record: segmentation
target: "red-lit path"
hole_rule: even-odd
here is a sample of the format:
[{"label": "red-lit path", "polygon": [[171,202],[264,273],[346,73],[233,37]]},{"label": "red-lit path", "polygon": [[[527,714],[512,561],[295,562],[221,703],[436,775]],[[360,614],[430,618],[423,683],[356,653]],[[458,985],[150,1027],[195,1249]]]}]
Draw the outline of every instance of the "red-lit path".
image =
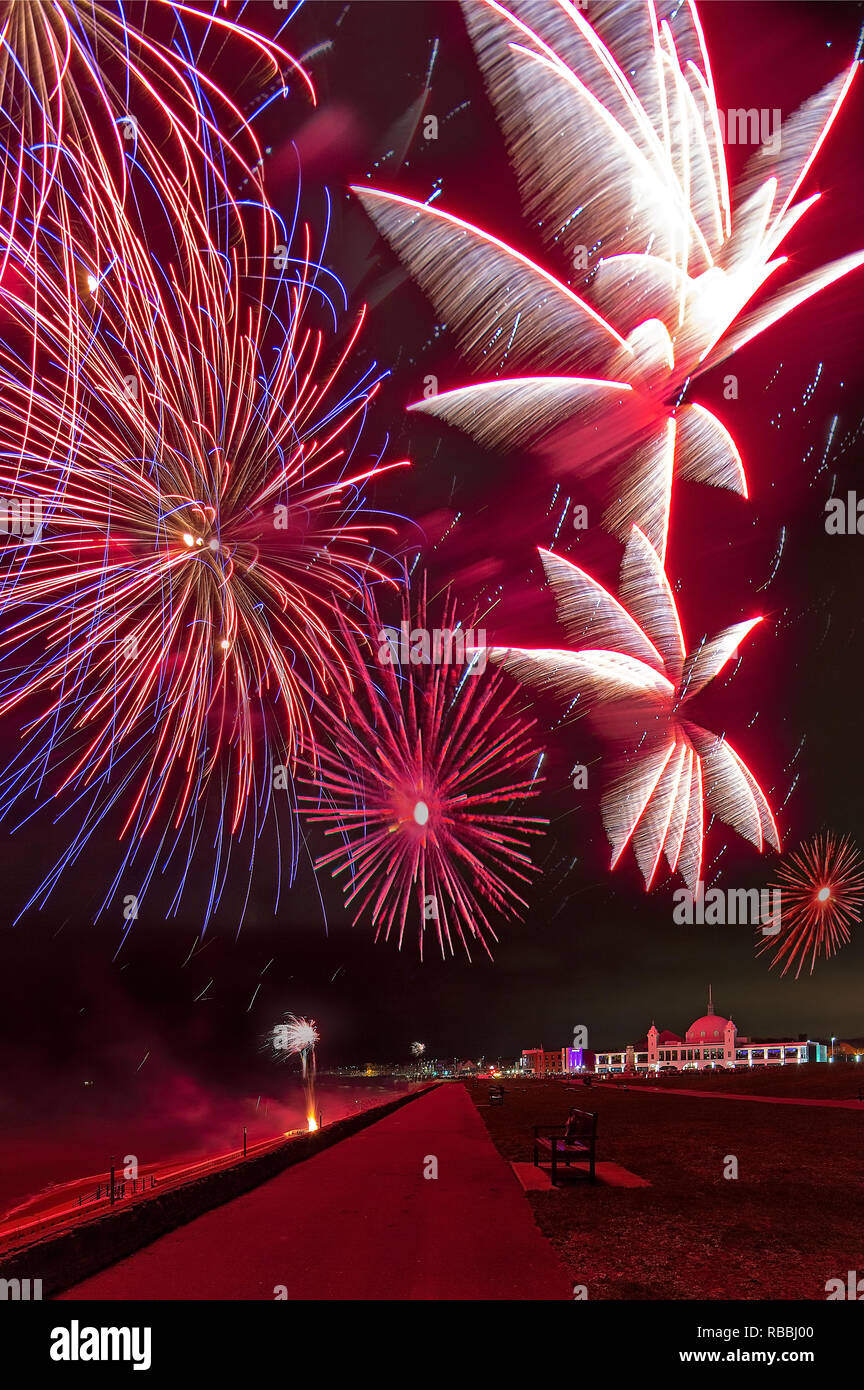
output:
[{"label": "red-lit path", "polygon": [[710,1091],[658,1086],[633,1086],[630,1092],[635,1094],[644,1091],[654,1094],[669,1094],[702,1098],[737,1100],[741,1100],[772,1104],[829,1108],[842,1108],[860,1111],[864,1110],[864,1102],[854,1100],[767,1096],[748,1093]]},{"label": "red-lit path", "polygon": [[[511,1169],[494,1148],[479,1114],[462,1085],[445,1084],[369,1127],[246,1194],[163,1237],[141,1251],[67,1291],[62,1299],[273,1300],[275,1286],[286,1285],[288,1299],[335,1300],[562,1300],[572,1298],[571,1283],[553,1251],[533,1222],[529,1205]],[[422,1176],[429,1155],[438,1158],[438,1180]]]}]

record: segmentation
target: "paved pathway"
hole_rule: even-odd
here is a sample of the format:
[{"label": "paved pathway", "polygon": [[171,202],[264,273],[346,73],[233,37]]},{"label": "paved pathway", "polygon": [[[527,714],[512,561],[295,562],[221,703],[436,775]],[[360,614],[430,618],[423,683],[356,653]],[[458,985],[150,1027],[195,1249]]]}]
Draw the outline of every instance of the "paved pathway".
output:
[{"label": "paved pathway", "polygon": [[[364,1130],[225,1205],[198,1218],[62,1295],[63,1299],[273,1300],[277,1286],[286,1286],[289,1300],[563,1300],[572,1298],[571,1280],[533,1221],[530,1208],[509,1165],[500,1157],[464,1087],[446,1083]],[[438,1179],[424,1178],[432,1157],[438,1161]]]}]

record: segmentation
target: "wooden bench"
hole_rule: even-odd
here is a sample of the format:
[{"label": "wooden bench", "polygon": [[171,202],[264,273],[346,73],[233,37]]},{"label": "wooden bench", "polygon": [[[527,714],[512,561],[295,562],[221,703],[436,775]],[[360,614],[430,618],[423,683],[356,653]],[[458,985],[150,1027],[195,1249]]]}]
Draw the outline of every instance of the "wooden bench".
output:
[{"label": "wooden bench", "polygon": [[492,1087],[488,1093],[488,1105],[503,1105],[504,1101],[504,1087]]},{"label": "wooden bench", "polygon": [[597,1127],[597,1114],[573,1108],[569,1113],[567,1121],[563,1124],[539,1124],[534,1126],[533,1166],[539,1166],[539,1154],[541,1150],[549,1154],[551,1161],[551,1179],[553,1185],[557,1185],[557,1169],[561,1160],[568,1168],[573,1161],[583,1161],[588,1157],[590,1181],[595,1182],[595,1162]]}]

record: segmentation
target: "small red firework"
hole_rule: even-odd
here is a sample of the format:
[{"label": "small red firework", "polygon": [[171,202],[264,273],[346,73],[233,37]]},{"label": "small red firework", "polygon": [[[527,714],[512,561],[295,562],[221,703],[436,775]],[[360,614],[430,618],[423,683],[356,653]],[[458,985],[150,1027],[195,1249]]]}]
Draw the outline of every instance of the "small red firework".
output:
[{"label": "small red firework", "polygon": [[839,838],[827,833],[802,846],[780,869],[775,890],[780,892],[781,936],[765,942],[763,949],[776,947],[771,966],[784,962],[783,975],[797,962],[796,979],[800,974],[809,951],[811,975],[818,955],[829,957],[850,941],[850,925],[861,920],[861,906],[864,899],[864,861],[849,837]]},{"label": "small red firework", "polygon": [[434,932],[443,955],[452,952],[456,936],[468,954],[472,937],[489,953],[488,938],[496,939],[487,911],[514,917],[525,904],[517,890],[536,870],[526,852],[531,839],[545,822],[524,816],[518,803],[537,793],[536,778],[542,758],[530,739],[532,724],[521,717],[498,675],[485,674],[484,636],[459,626],[451,598],[444,599],[441,627],[429,633],[425,588],[413,613],[406,595],[400,628],[387,628],[370,598],[365,617],[369,646],[344,622],[342,629],[346,665],[354,676],[353,687],[319,711],[329,738],[319,738],[312,793],[303,797],[310,820],[326,823],[328,835],[339,836],[341,844],[315,862],[343,878],[346,903],[356,905],[354,924],[368,910],[379,938],[397,930],[399,946],[410,918],[417,924],[421,958],[427,926]]}]

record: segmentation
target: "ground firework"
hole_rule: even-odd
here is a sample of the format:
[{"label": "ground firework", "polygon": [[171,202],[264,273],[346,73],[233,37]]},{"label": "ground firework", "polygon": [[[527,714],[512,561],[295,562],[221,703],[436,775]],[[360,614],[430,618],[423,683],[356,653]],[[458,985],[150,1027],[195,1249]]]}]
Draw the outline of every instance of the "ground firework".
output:
[{"label": "ground firework", "polygon": [[[515,710],[513,694],[505,695],[500,678],[480,674],[484,654],[466,648],[451,599],[445,600],[439,629],[429,632],[425,590],[414,613],[405,597],[402,629],[416,635],[408,664],[400,666],[399,629],[387,629],[371,599],[367,607],[365,642],[343,626],[343,639],[355,686],[344,691],[346,717],[325,719],[328,738],[319,740],[320,775],[314,791],[303,798],[311,818],[344,842],[316,862],[342,878],[348,904],[356,906],[355,923],[368,912],[379,936],[397,935],[400,947],[406,928],[416,926],[421,956],[429,928],[445,955],[458,939],[469,954],[472,939],[487,949],[495,934],[486,911],[511,915],[526,905],[519,892],[534,870],[526,849],[543,822],[520,814],[517,803],[533,794],[540,760],[530,738],[530,725]],[[451,659],[461,639],[464,664]],[[445,634],[436,650],[436,633]]]},{"label": "ground firework", "polygon": [[306,1104],[307,1129],[311,1132],[318,1129],[315,1088],[316,1070],[315,1048],[320,1039],[315,1022],[292,1014],[285,1014],[286,1022],[276,1025],[270,1035],[274,1052],[284,1061],[295,1055],[300,1057]]},{"label": "ground firework", "polygon": [[[378,462],[358,463],[362,420],[379,378],[350,366],[363,312],[334,355],[322,328],[342,287],[310,258],[308,228],[275,285],[260,271],[256,295],[240,289],[236,253],[229,284],[211,256],[199,256],[182,273],[172,261],[164,270],[126,226],[127,255],[103,277],[92,319],[91,342],[77,374],[75,405],[54,390],[53,363],[62,357],[67,328],[62,287],[39,298],[6,295],[6,311],[35,339],[37,371],[10,339],[0,345],[0,493],[38,523],[6,537],[0,552],[0,713],[20,712],[24,741],[0,780],[0,810],[54,792],[76,806],[80,824],[67,855],[42,888],[50,888],[108,810],[118,819],[133,858],[150,830],[185,878],[192,853],[213,867],[208,916],[224,886],[223,866],[233,836],[249,835],[251,850],[279,792],[283,801],[300,748],[309,755],[311,691],[326,697],[342,659],[332,637],[336,609],[350,600],[361,577],[381,577],[372,556],[373,538],[391,528],[369,520],[362,493]],[[210,792],[222,809],[213,852],[200,844],[203,808]],[[143,891],[157,862],[135,870]],[[27,449],[21,452],[22,419],[27,419]]]},{"label": "ground firework", "polygon": [[604,520],[623,540],[635,522],[665,557],[673,477],[711,483],[748,495],[738,446],[715,414],[690,399],[692,382],[823,287],[864,263],[864,252],[849,256],[786,286],[745,315],[745,306],[786,260],[775,252],[818,195],[795,202],[798,191],[851,85],[855,64],[783,122],[782,136],[760,145],[731,195],[710,64],[695,6],[671,0],[590,5],[587,15],[568,0],[462,0],[466,19],[517,172],[527,215],[572,272],[562,279],[490,234],[435,206],[377,190],[355,189],[375,222],[423,288],[473,364],[497,379],[435,395],[414,407],[464,429],[485,443],[514,447],[558,430],[569,469],[587,471],[613,465],[613,498]]},{"label": "ground firework", "polygon": [[727,741],[688,720],[688,703],[714,679],[760,619],[738,623],[687,653],[673,593],[656,553],[644,535],[634,525],[622,562],[620,603],[580,568],[552,552],[540,551],[562,625],[577,650],[492,649],[489,656],[519,680],[566,699],[572,709],[589,711],[620,750],[616,771],[602,801],[603,822],[612,848],[613,869],[631,840],[647,889],[652,883],[664,853],[671,873],[678,871],[693,892],[702,875],[705,806],[762,851],[765,841],[779,850],[778,831],[769,806],[754,776]]},{"label": "ground firework", "polygon": [[771,966],[783,963],[783,976],[795,965],[797,979],[809,954],[811,975],[818,956],[830,957],[850,941],[850,925],[861,921],[861,907],[864,902],[864,861],[851,839],[827,833],[805,844],[780,867],[775,888],[780,894],[780,934],[764,942],[759,951],[773,950]]}]

